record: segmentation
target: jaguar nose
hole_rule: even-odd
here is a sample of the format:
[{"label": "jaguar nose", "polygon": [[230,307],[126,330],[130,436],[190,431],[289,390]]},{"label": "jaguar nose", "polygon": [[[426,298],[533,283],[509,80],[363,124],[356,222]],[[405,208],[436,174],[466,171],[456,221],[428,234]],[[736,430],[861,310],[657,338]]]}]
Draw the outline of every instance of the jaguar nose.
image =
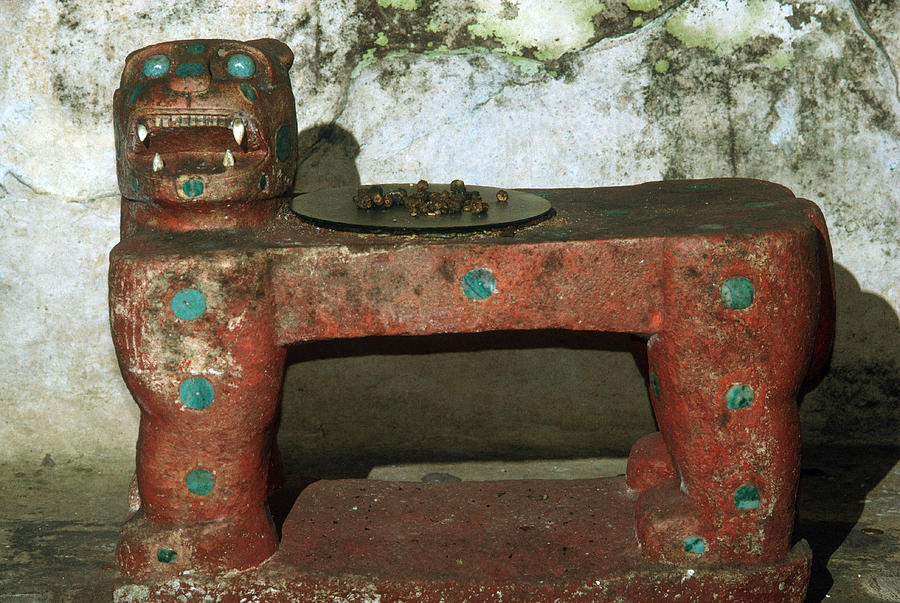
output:
[{"label": "jaguar nose", "polygon": [[176,67],[174,75],[169,79],[169,85],[172,90],[178,92],[186,92],[193,93],[202,92],[208,89],[210,82],[210,73],[207,65],[199,62],[185,62],[180,64]]}]

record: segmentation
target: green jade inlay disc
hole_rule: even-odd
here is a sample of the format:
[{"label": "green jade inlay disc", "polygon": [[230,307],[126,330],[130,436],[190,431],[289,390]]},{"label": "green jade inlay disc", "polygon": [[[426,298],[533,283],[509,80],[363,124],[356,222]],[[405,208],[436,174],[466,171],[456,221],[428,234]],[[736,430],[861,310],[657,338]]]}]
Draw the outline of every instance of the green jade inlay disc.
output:
[{"label": "green jade inlay disc", "polygon": [[189,179],[184,182],[182,186],[182,190],[187,197],[192,198],[200,197],[204,190],[204,186],[203,182],[197,179]]},{"label": "green jade inlay disc", "polygon": [[705,543],[703,539],[698,537],[688,537],[684,539],[684,551],[693,554],[702,555],[705,549]]},{"label": "green jade inlay disc", "polygon": [[758,491],[753,485],[745,485],[740,487],[735,491],[734,500],[735,507],[740,510],[750,510],[758,508],[760,504],[760,496]]},{"label": "green jade inlay disc", "polygon": [[462,288],[465,295],[470,299],[481,300],[488,298],[497,291],[496,280],[491,270],[484,268],[469,270],[464,276],[462,280]]},{"label": "green jade inlay disc", "polygon": [[157,552],[157,558],[159,562],[166,563],[174,563],[177,559],[177,554],[174,550],[164,547],[160,547]]},{"label": "green jade inlay disc", "polygon": [[255,72],[255,64],[252,58],[243,53],[237,53],[232,55],[228,58],[226,68],[229,74],[235,77],[244,78],[252,76]]},{"label": "green jade inlay disc", "polygon": [[144,61],[142,69],[143,73],[146,77],[158,77],[168,72],[170,67],[170,61],[165,55],[157,54],[149,57]]},{"label": "green jade inlay disc", "polygon": [[206,303],[204,294],[196,289],[190,288],[184,288],[175,293],[170,304],[173,312],[179,319],[186,320],[192,320],[202,315],[206,309]]},{"label": "green jade inlay disc", "polygon": [[735,410],[745,408],[750,406],[754,398],[754,393],[751,387],[744,384],[734,384],[726,391],[725,398],[728,409]]},{"label": "green jade inlay disc", "polygon": [[211,472],[204,469],[196,469],[191,471],[186,475],[185,480],[186,486],[190,492],[198,496],[206,496],[212,491],[215,483],[215,479]]},{"label": "green jade inlay disc", "polygon": [[201,377],[186,379],[179,388],[179,396],[183,404],[190,408],[199,410],[204,409],[211,405],[214,399],[214,389],[210,382],[206,379]]},{"label": "green jade inlay disc", "polygon": [[721,286],[720,295],[722,303],[727,307],[734,310],[740,310],[745,309],[753,303],[754,297],[754,287],[750,280],[744,277],[734,277],[729,279]]}]

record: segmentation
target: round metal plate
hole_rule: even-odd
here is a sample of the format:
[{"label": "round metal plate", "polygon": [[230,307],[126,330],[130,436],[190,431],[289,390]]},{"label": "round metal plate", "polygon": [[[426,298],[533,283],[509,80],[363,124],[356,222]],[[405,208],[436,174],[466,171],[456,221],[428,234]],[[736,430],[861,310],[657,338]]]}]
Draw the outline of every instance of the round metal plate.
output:
[{"label": "round metal plate", "polygon": [[[462,213],[431,216],[425,215],[411,216],[406,207],[399,206],[386,209],[359,209],[352,200],[358,191],[358,187],[346,187],[312,192],[295,196],[292,203],[292,210],[304,218],[327,227],[342,230],[417,232],[452,232],[484,230],[504,227],[530,221],[549,213],[552,209],[548,200],[533,194],[507,189],[508,200],[505,204],[497,201],[496,194],[499,188],[466,185],[466,191],[478,191],[483,199],[488,202],[488,211],[483,214]],[[415,184],[382,184],[385,193],[402,188],[409,193],[415,192]],[[449,190],[449,184],[430,184],[429,191]]]}]

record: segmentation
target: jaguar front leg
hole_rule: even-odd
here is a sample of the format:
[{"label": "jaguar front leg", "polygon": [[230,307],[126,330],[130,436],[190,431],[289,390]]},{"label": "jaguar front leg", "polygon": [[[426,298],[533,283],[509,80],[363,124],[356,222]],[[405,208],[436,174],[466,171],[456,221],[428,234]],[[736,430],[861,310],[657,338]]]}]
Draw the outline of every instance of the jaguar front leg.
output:
[{"label": "jaguar front leg", "polygon": [[267,491],[284,367],[284,349],[274,344],[272,311],[269,303],[265,256],[238,255],[224,260],[182,259],[175,257],[114,257],[110,279],[112,327],[122,373],[141,410],[136,469],[140,508],[122,530],[117,552],[121,570],[132,577],[176,574],[188,569],[213,573],[257,565],[275,551],[278,539],[266,505]]}]

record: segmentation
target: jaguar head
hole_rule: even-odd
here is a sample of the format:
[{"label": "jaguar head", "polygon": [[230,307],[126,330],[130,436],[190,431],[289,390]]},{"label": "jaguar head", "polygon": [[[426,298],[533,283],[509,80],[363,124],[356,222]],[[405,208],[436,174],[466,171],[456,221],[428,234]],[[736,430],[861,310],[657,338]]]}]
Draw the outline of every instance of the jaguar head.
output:
[{"label": "jaguar head", "polygon": [[129,54],[114,101],[114,119],[118,181],[122,196],[135,201],[153,201],[161,205],[206,206],[276,197],[286,194],[292,187],[296,163],[297,127],[294,100],[288,72],[294,58],[291,51],[284,43],[269,38],[244,42],[229,40],[187,40],[158,43]]}]

